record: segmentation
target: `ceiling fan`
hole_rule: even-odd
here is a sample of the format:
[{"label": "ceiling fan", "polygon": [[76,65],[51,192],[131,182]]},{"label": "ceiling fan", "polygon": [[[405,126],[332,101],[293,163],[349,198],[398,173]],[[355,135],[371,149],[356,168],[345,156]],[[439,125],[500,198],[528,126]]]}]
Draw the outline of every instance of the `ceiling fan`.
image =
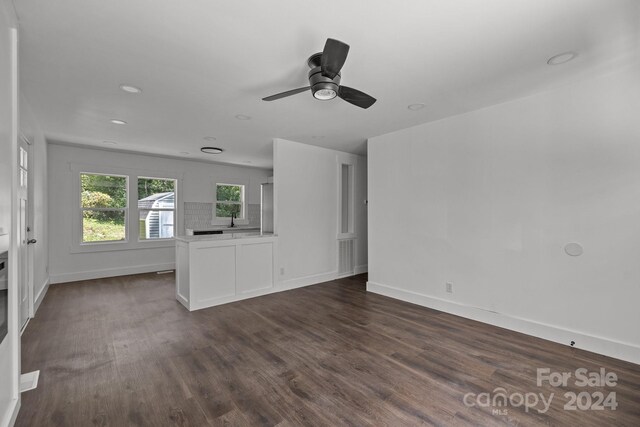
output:
[{"label": "ceiling fan", "polygon": [[272,101],[300,93],[310,90],[315,98],[321,100],[330,100],[337,96],[350,103],[359,107],[366,109],[375,103],[376,99],[367,94],[355,89],[340,84],[341,75],[340,71],[346,60],[349,49],[349,45],[334,39],[328,38],[323,51],[315,54],[308,58],[307,63],[311,69],[308,75],[310,85],[306,87],[291,90],[263,98],[263,101]]}]

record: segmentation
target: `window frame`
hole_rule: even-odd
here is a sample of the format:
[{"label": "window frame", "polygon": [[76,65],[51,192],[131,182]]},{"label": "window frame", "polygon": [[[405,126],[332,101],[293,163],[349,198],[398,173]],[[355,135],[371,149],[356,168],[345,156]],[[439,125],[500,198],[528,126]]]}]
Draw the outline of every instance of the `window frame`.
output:
[{"label": "window frame", "polygon": [[[219,203],[233,205],[239,204],[241,206],[242,218],[234,218],[234,224],[241,225],[249,224],[247,208],[247,191],[248,185],[244,182],[238,182],[238,180],[230,180],[232,181],[236,181],[235,183],[227,182],[215,182],[213,188],[214,194],[212,212],[212,225],[230,225],[231,217],[217,217],[217,204]],[[218,186],[237,186],[242,188],[241,195],[241,202],[219,201],[217,199],[217,190]]]},{"label": "window frame", "polygon": [[[182,191],[183,173],[176,173],[169,171],[162,171],[140,168],[133,168],[69,162],[69,186],[73,192],[68,200],[76,206],[81,206],[81,188],[80,173],[128,177],[127,183],[128,195],[126,226],[127,239],[123,241],[93,242],[82,242],[83,232],[82,215],[80,209],[70,217],[72,234],[69,249],[70,254],[161,248],[175,247],[175,236],[184,231],[183,208],[181,195]],[[176,183],[175,191],[174,238],[139,240],[137,236],[130,233],[139,232],[139,227],[137,217],[133,212],[138,213],[137,202],[138,202],[137,177],[153,177],[159,179],[173,179]]]},{"label": "window frame", "polygon": [[[135,187],[136,193],[136,216],[137,220],[135,221],[137,225],[136,230],[136,234],[138,242],[146,245],[153,242],[168,241],[172,241],[174,240],[178,230],[177,226],[178,210],[178,178],[170,178],[153,176],[144,176],[138,175],[136,178],[136,183]],[[171,209],[167,208],[160,208],[140,209],[138,202],[140,201],[138,191],[138,183],[140,179],[150,179],[170,181],[174,181],[174,208]],[[140,223],[139,218],[140,212],[145,210],[162,212],[160,211],[166,211],[173,212],[174,217],[173,224],[173,237],[167,238],[141,239],[140,236]]]},{"label": "window frame", "polygon": [[[84,246],[89,245],[123,244],[128,243],[130,230],[128,218],[129,216],[129,204],[130,200],[129,193],[129,176],[115,173],[101,173],[81,171],[77,175],[79,186],[79,193],[80,225],[80,245]],[[113,177],[125,178],[125,188],[127,205],[123,208],[86,208],[82,206],[82,190],[81,179],[82,175],[110,176]],[[106,212],[113,211],[120,211],[124,212],[124,223],[125,231],[123,240],[86,241],[84,241],[84,211],[102,211]]]},{"label": "window frame", "polygon": [[[337,203],[337,240],[356,238],[355,227],[355,190],[356,168],[357,160],[354,160],[352,156],[348,155],[336,155],[337,167]],[[346,225],[347,231],[342,231],[344,223],[343,210],[343,166],[348,166],[348,187],[347,208],[348,209]]]}]

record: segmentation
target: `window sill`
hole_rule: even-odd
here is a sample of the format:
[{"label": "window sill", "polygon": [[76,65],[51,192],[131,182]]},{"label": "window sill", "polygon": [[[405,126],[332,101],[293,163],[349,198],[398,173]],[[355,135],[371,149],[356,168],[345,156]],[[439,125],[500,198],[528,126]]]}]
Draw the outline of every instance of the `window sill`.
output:
[{"label": "window sill", "polygon": [[176,239],[172,238],[166,238],[146,239],[139,239],[136,243],[143,244],[159,243],[164,242],[172,242]]},{"label": "window sill", "polygon": [[175,239],[171,238],[172,239],[161,239],[150,241],[145,241],[127,242],[129,241],[117,242],[89,243],[85,243],[78,245],[73,245],[68,251],[73,254],[82,253],[109,252],[146,249],[164,248],[171,247],[175,247]]}]

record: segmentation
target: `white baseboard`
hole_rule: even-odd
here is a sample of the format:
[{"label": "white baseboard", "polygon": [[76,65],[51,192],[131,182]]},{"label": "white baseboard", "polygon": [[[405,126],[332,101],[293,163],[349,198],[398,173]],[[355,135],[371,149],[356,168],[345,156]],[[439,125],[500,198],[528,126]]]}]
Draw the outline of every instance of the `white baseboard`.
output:
[{"label": "white baseboard", "polygon": [[298,288],[317,284],[329,281],[334,280],[339,277],[337,270],[330,272],[307,276],[288,280],[279,282],[277,287],[279,291],[289,290]]},{"label": "white baseboard", "polygon": [[44,283],[34,302],[33,312],[35,318],[35,315],[47,292],[49,288],[50,282],[49,278],[47,278]]},{"label": "white baseboard", "polygon": [[274,293],[280,292],[282,290],[276,289],[272,286],[269,287],[248,292],[242,294],[196,301],[190,302],[185,299],[182,296],[178,295],[177,300],[181,303],[190,311],[198,310],[225,304],[249,299]]},{"label": "white baseboard", "polygon": [[191,302],[186,298],[178,293],[176,293],[176,299],[190,311],[198,310],[215,306],[248,299],[291,290],[322,283],[337,279],[337,278],[350,276],[353,274],[340,275],[336,272],[329,272],[316,275],[307,276],[300,278],[292,279],[281,282],[277,285],[255,290],[238,295],[234,295],[223,297]]},{"label": "white baseboard", "polygon": [[277,288],[278,291],[290,290],[298,288],[322,283],[363,273],[368,271],[367,265],[354,267],[354,273],[349,273],[341,274],[335,271],[297,278],[280,282]]},{"label": "white baseboard", "polygon": [[20,335],[22,338],[22,336],[28,325],[29,324],[32,317],[28,317],[25,322],[20,329]]},{"label": "white baseboard", "polygon": [[355,267],[354,272],[355,275],[365,273],[369,272],[368,271],[368,265],[366,264],[362,265],[360,265]]},{"label": "white baseboard", "polygon": [[21,405],[21,398],[13,399],[9,403],[9,407],[4,419],[0,420],[0,425],[9,427],[13,427],[17,418]]},{"label": "white baseboard", "polygon": [[49,280],[51,284],[71,282],[84,280],[88,280],[126,275],[154,272],[175,269],[175,263],[165,263],[161,264],[144,265],[127,267],[102,269],[98,270],[68,273],[56,274],[50,274],[50,278]]},{"label": "white baseboard", "polygon": [[568,329],[531,320],[503,314],[434,297],[416,293],[373,282],[367,281],[367,291],[375,293],[470,319],[500,327],[555,342],[569,346],[570,341],[575,341],[575,347],[634,363],[640,364],[640,347],[635,345]]},{"label": "white baseboard", "polygon": [[179,293],[176,293],[176,298],[178,301],[179,302],[189,310],[190,309],[189,304],[189,300]]}]

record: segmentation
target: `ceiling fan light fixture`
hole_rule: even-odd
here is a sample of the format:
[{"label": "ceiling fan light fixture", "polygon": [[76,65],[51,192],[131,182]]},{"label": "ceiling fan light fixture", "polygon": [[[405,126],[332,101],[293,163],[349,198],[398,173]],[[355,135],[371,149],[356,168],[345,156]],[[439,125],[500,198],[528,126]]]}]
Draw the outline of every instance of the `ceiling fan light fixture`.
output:
[{"label": "ceiling fan light fixture", "polygon": [[333,79],[323,76],[321,71],[321,67],[316,67],[309,72],[309,79],[311,86],[313,97],[319,100],[330,100],[336,98],[338,95],[338,90],[340,82],[340,74],[336,75]]},{"label": "ceiling fan light fixture", "polygon": [[333,99],[337,96],[337,92],[335,91],[336,90],[323,88],[318,90],[313,93],[313,95],[316,99],[323,100],[329,100]]}]

